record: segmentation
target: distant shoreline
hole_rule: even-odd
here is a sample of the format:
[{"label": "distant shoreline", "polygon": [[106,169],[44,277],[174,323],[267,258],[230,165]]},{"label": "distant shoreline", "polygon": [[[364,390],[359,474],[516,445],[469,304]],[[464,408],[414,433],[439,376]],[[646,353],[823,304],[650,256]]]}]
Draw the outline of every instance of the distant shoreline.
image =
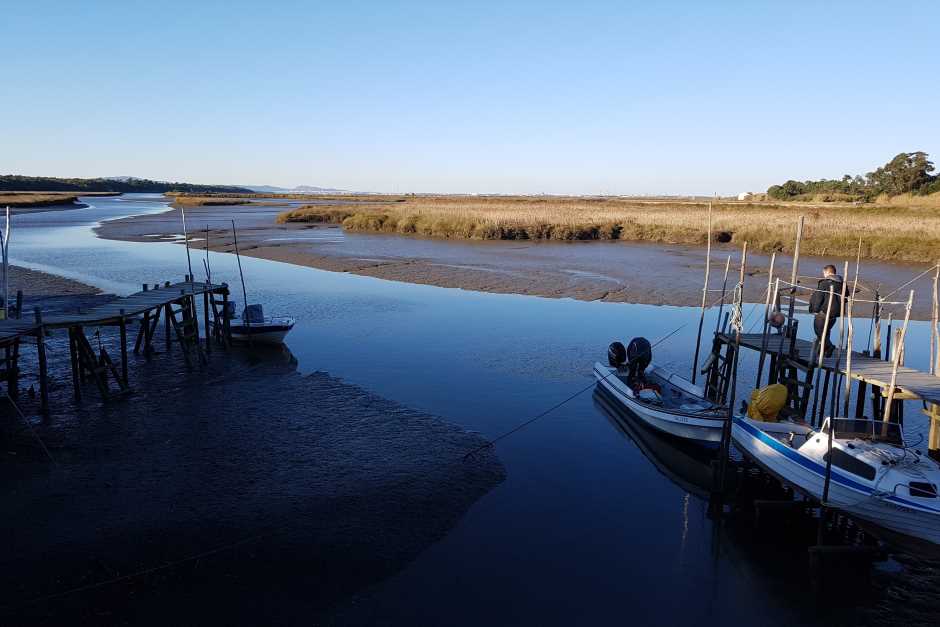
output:
[{"label": "distant shoreline", "polygon": [[[187,207],[187,218],[193,224],[218,224],[236,219],[240,254],[335,272],[344,272],[388,280],[485,292],[659,305],[696,306],[700,305],[705,260],[705,246],[640,242],[550,242],[450,240],[365,233],[344,235],[337,225],[309,224],[274,224],[277,207],[245,205]],[[104,222],[95,229],[99,237],[131,242],[179,241],[181,210],[170,206],[165,212]],[[862,261],[862,275],[865,280],[893,288],[911,279],[926,268],[921,264]],[[764,302],[769,256],[758,252],[750,255],[745,293],[747,302]],[[734,270],[739,262],[740,247],[733,245],[714,245],[710,287],[720,288],[725,257],[731,255]],[[230,253],[234,251],[231,229],[213,227],[208,232],[211,251]],[[912,285],[922,295],[913,309],[914,319],[929,319],[929,276]],[[843,256],[805,257],[801,267],[802,274],[812,276],[826,263],[843,261]],[[789,269],[790,259],[778,255],[776,266],[777,275]],[[190,234],[200,238],[197,248],[203,248],[205,232],[195,228]]]}]

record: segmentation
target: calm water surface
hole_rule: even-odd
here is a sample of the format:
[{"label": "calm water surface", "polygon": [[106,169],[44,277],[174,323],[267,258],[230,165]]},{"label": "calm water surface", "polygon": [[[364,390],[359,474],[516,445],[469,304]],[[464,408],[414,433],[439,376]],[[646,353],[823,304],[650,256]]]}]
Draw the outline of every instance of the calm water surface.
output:
[{"label": "calm water surface", "polygon": [[[738,620],[769,625],[833,621],[808,595],[804,545],[775,534],[763,539],[749,531],[714,527],[705,499],[649,457],[588,392],[496,447],[509,475],[505,482],[478,502],[451,533],[390,580],[363,595],[355,607],[341,610],[338,621],[391,620],[428,623],[587,623],[625,621],[653,624],[699,623]],[[679,332],[654,350],[656,362],[688,371],[698,312],[684,308],[615,304],[480,293],[390,282],[243,257],[249,300],[264,303],[268,312],[292,314],[298,321],[288,343],[303,372],[322,370],[385,397],[493,437],[590,384],[592,362],[603,359],[609,341],[642,335],[655,340],[686,324]],[[97,239],[90,230],[98,221],[166,209],[161,196],[88,198],[89,208],[16,217],[11,255],[15,263],[72,277],[122,295],[140,289],[140,283],[180,280],[187,271],[184,248],[172,243],[126,243]],[[916,575],[894,561],[875,567],[877,589],[849,602],[870,618],[899,602],[890,592]],[[235,257],[212,253],[209,258],[215,281],[227,280],[241,302]],[[927,366],[926,325],[914,324],[906,362],[915,367]],[[203,251],[192,251],[194,275],[202,278]],[[915,422],[908,431],[924,430],[914,410]],[[705,328],[715,325],[712,311]]]}]

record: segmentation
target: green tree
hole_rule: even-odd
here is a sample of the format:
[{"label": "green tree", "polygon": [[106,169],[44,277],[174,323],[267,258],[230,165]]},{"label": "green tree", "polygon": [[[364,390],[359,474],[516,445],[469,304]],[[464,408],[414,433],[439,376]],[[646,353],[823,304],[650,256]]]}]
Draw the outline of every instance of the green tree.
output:
[{"label": "green tree", "polygon": [[927,153],[920,151],[909,153],[900,153],[889,162],[868,175],[869,182],[877,191],[895,195],[903,193],[913,193],[932,181],[930,173],[934,171],[934,165],[929,159]]}]

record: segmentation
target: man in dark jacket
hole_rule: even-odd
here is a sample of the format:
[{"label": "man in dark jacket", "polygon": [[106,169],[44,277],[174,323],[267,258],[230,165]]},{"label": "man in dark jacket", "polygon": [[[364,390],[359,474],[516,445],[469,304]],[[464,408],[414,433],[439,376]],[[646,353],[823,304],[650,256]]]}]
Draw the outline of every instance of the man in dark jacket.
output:
[{"label": "man in dark jacket", "polygon": [[[825,356],[831,356],[834,346],[830,340],[831,331],[836,321],[842,313],[842,301],[843,277],[837,274],[835,266],[827,264],[823,269],[823,278],[818,282],[817,291],[813,293],[809,303],[809,312],[815,314],[814,327],[817,349],[823,341],[825,349]],[[830,308],[829,301],[829,292],[831,287],[833,294],[833,300]],[[823,331],[827,326],[826,337],[822,339]],[[829,313],[827,325],[827,309]]]}]

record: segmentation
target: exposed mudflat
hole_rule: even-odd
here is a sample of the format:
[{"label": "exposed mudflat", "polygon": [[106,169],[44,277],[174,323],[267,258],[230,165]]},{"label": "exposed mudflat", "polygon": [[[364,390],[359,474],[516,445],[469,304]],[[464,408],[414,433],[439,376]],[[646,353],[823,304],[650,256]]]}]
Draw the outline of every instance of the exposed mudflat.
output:
[{"label": "exposed mudflat", "polygon": [[[490,448],[465,461],[465,453],[482,445],[482,438],[436,417],[397,405],[321,372],[301,376],[289,350],[214,352],[208,366],[187,369],[177,348],[151,358],[131,355],[132,396],[102,403],[93,383],[85,386],[86,401],[76,409],[71,399],[67,339],[59,332],[47,341],[53,371],[52,416],[46,422],[33,418],[29,428],[11,411],[0,412],[0,498],[4,504],[0,527],[5,549],[0,553],[0,624],[308,624],[358,591],[397,572],[450,529],[475,501],[503,480],[504,470]],[[26,376],[19,401],[26,415],[36,415],[36,400],[27,390],[35,382]],[[34,373],[33,350],[24,348],[23,372]],[[103,347],[118,356],[113,334],[102,332]],[[53,458],[49,460],[37,440],[41,439]]]},{"label": "exposed mudflat", "polygon": [[[333,271],[346,272],[391,280],[488,292],[649,304],[694,306],[700,304],[706,253],[701,247],[623,242],[553,242],[438,240],[395,235],[348,233],[334,225],[274,224],[279,209],[257,205],[232,207],[194,207],[186,210],[195,247],[204,247],[204,228],[208,224],[210,249],[220,251],[233,251],[230,219],[236,219],[241,254]],[[132,241],[157,241],[178,240],[181,231],[179,210],[171,209],[164,213],[109,221],[96,228],[100,237]],[[862,260],[861,285],[870,289],[860,297],[869,298],[877,287],[883,296],[926,270],[928,266]],[[713,248],[710,301],[719,299],[726,257],[732,256],[729,287],[736,285],[740,261],[740,250],[718,245]],[[769,256],[751,253],[748,260],[745,299],[751,303],[765,300]],[[892,300],[905,300],[909,288],[917,291],[913,318],[929,319],[932,305],[929,298],[932,278],[929,274],[891,296]],[[802,282],[813,287],[823,265],[831,262],[841,268],[845,260],[808,257],[801,259]],[[777,258],[775,276],[790,277],[791,259],[783,255]]]}]

